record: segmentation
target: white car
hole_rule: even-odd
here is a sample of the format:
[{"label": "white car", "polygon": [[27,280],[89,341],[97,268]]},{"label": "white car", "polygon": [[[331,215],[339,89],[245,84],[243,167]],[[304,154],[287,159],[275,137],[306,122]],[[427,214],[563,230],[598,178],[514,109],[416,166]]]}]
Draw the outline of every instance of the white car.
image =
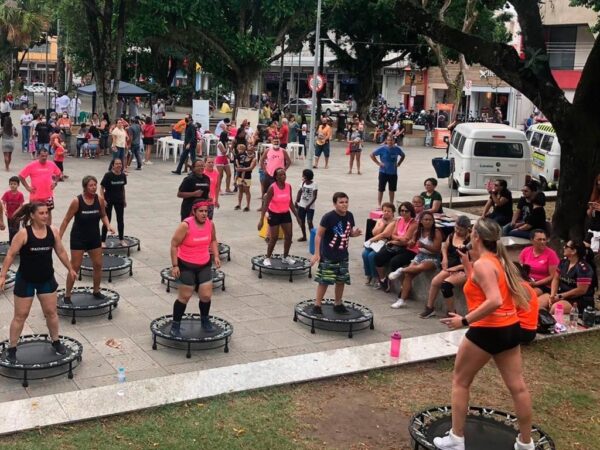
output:
[{"label": "white car", "polygon": [[329,98],[321,98],[321,107],[322,111],[329,115],[333,114],[337,114],[340,112],[348,113],[349,109],[347,104],[341,100]]},{"label": "white car", "polygon": [[[41,82],[35,82],[30,85],[24,87],[24,90],[31,93],[38,94],[44,94],[46,91],[46,87],[45,83]],[[48,87],[47,89],[48,93],[49,93],[55,94],[59,92],[54,88]]]},{"label": "white car", "polygon": [[310,113],[312,105],[311,100],[307,99],[300,98],[298,99],[291,99],[288,103],[283,106],[283,111],[290,113],[296,113],[297,110],[299,114],[302,110],[305,113]]}]

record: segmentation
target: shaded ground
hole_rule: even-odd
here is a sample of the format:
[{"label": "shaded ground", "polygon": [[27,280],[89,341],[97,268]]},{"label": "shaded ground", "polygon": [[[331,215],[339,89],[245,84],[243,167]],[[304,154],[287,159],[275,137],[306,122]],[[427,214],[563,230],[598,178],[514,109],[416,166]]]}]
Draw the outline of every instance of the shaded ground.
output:
[{"label": "shaded ground", "polygon": [[[203,448],[224,449],[411,449],[407,427],[409,418],[416,412],[429,406],[449,403],[453,359],[433,362],[298,385],[169,406],[139,413],[29,432],[3,438],[0,442],[0,448],[21,449],[146,449],[150,448],[173,449]],[[600,422],[598,415],[600,362],[597,357],[600,351],[600,333],[540,342],[524,350],[525,375],[534,402],[534,422],[552,436],[559,450],[591,450],[600,448]],[[471,403],[512,411],[512,402],[493,364],[489,364],[477,377],[472,390]]]}]

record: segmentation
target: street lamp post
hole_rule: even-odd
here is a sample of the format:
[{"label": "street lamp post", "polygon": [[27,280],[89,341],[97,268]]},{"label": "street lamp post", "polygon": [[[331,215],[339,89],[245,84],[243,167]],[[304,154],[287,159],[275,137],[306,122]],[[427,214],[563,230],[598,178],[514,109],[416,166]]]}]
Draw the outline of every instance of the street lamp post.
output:
[{"label": "street lamp post", "polygon": [[321,9],[322,1],[318,0],[317,11],[317,17],[315,33],[315,52],[313,68],[313,81],[311,103],[311,118],[310,129],[308,139],[309,139],[307,151],[306,167],[310,169],[313,165],[315,146],[316,120],[317,90],[316,84],[318,81],[318,68],[320,48]]}]

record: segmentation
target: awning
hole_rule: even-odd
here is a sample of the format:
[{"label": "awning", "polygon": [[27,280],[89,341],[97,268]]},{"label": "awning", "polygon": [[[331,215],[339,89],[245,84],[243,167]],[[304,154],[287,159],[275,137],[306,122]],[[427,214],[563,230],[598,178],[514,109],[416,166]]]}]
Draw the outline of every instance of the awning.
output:
[{"label": "awning", "polygon": [[[125,97],[139,97],[150,96],[151,93],[135,85],[122,81],[120,81],[118,95]],[[96,95],[96,84],[90,84],[92,85],[83,86],[77,89],[77,93],[80,95]]]}]

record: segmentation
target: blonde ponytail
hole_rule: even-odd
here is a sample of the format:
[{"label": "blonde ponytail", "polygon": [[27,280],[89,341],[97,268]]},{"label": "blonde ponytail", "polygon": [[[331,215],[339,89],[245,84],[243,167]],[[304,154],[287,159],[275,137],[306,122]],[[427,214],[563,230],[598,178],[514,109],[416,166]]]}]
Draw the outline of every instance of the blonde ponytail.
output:
[{"label": "blonde ponytail", "polygon": [[504,270],[506,278],[513,301],[516,307],[525,310],[529,310],[529,293],[523,285],[522,282],[522,278],[515,264],[510,260],[506,249],[500,240],[496,244],[496,254]]}]

